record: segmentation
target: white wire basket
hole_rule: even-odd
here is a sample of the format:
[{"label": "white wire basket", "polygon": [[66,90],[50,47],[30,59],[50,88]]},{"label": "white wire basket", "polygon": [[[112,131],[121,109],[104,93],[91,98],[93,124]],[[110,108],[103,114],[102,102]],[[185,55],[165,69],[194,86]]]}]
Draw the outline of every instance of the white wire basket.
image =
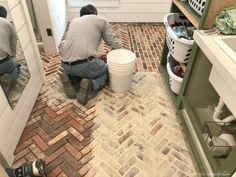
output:
[{"label": "white wire basket", "polygon": [[183,80],[184,79],[178,76],[173,73],[172,68],[176,66],[177,65],[179,65],[179,63],[172,58],[170,52],[167,56],[167,66],[166,64],[168,75],[169,73],[169,81],[171,90],[176,94],[178,94],[181,88],[182,82]]},{"label": "white wire basket", "polygon": [[[205,121],[204,124],[202,132],[203,137],[205,142],[207,146],[209,151],[213,157],[218,158],[227,158],[227,157],[235,146],[236,142],[235,135],[234,131],[232,131],[235,126],[236,128],[236,122],[226,122],[223,124],[218,124],[217,122],[211,121]],[[229,124],[230,126],[230,127],[228,126]]]},{"label": "white wire basket", "polygon": [[164,18],[164,23],[166,27],[166,41],[169,51],[175,60],[181,63],[187,63],[190,56],[190,55],[194,41],[192,40],[187,39],[183,38],[178,38],[174,32],[171,27],[175,24],[178,23],[182,23],[185,27],[186,25],[187,27],[190,22],[185,18],[187,17],[180,16],[179,13],[168,13]]},{"label": "white wire basket", "polygon": [[206,0],[188,0],[190,6],[201,16],[203,15],[201,14],[203,14],[206,3]]}]

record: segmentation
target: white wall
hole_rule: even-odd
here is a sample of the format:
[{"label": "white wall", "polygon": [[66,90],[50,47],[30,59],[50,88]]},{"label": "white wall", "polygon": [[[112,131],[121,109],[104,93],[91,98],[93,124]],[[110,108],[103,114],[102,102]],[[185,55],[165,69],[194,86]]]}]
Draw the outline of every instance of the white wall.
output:
[{"label": "white wall", "polygon": [[36,20],[33,8],[32,0],[26,0],[27,5],[29,13],[33,27],[33,29],[36,29],[37,27]]},{"label": "white wall", "polygon": [[[113,22],[163,22],[163,18],[165,14],[169,12],[171,1],[172,0],[120,0],[119,3],[118,7],[98,7],[99,15],[101,15],[108,19],[108,21]],[[79,13],[80,7],[73,7],[68,5],[67,9],[68,21],[77,16],[79,16]],[[109,3],[109,0],[102,0],[104,1],[108,1]],[[71,0],[68,0],[68,2],[71,1]]]},{"label": "white wall", "polygon": [[[33,0],[33,5],[35,12],[36,17],[41,37],[42,37],[43,46],[46,54],[51,55],[57,55],[59,51],[58,47],[63,36],[66,28],[66,9],[65,0]],[[51,35],[48,34],[47,30],[51,30]]]},{"label": "white wall", "polygon": [[7,20],[12,21],[12,18],[10,14],[9,15],[9,10],[8,5],[6,0],[0,0],[0,5],[6,8],[8,12],[7,16]]},{"label": "white wall", "polygon": [[0,124],[0,154],[2,154],[10,166],[14,159],[13,154],[16,146],[22,133],[38,94],[45,78],[41,61],[35,38],[33,32],[32,23],[31,25],[29,14],[25,13],[26,9],[26,4],[25,0],[8,0],[8,4],[13,21],[27,62],[30,71],[31,77],[20,98],[14,110],[12,110],[2,89],[2,87],[0,87]]},{"label": "white wall", "polygon": [[65,32],[66,28],[66,13],[65,8],[66,10],[65,4],[65,0],[48,0],[49,10],[51,18],[52,28],[55,40],[57,47],[58,47]]}]

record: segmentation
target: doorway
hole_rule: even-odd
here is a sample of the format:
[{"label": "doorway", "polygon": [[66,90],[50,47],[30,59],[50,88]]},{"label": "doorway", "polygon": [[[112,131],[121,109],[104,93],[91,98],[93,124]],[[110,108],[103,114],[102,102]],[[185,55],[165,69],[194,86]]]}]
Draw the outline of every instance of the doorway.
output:
[{"label": "doorway", "polygon": [[37,1],[39,0],[26,0],[30,16],[38,45],[43,47],[46,54],[49,55],[57,55],[59,52],[58,47],[60,43],[66,29],[66,5],[65,0],[53,0],[49,1],[45,0]]}]

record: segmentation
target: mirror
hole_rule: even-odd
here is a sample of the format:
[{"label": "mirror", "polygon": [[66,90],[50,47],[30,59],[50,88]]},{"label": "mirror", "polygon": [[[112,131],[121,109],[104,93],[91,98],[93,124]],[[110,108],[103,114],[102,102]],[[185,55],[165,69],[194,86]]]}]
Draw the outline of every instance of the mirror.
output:
[{"label": "mirror", "polygon": [[[6,0],[0,0],[0,6],[3,6],[7,11],[7,16],[5,19],[4,17],[0,17],[0,84],[3,89],[6,96],[13,110],[16,105],[20,97],[30,78],[30,74],[26,61],[24,54],[15,30]],[[12,28],[7,24],[6,19],[12,26]],[[4,31],[4,27],[8,28],[8,32]],[[9,32],[9,29],[12,29],[11,32]],[[3,42],[1,44],[1,41],[5,41]]]}]

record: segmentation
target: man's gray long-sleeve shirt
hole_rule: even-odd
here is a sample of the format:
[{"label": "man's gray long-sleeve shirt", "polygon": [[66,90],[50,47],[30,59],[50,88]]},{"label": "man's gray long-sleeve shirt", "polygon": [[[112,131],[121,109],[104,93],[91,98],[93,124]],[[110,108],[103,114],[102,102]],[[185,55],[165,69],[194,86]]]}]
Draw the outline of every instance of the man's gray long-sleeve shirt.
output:
[{"label": "man's gray long-sleeve shirt", "polygon": [[7,56],[15,56],[16,52],[17,38],[15,30],[13,26],[7,19],[0,17],[0,60],[5,58]]},{"label": "man's gray long-sleeve shirt", "polygon": [[63,49],[62,48],[61,54],[63,58],[62,60],[68,62],[85,59],[89,57],[90,56],[96,56],[98,49],[102,39],[113,49],[117,49],[120,48],[120,44],[117,40],[115,36],[113,35],[111,27],[109,23],[103,18],[99,16],[95,15],[84,15],[86,16],[78,17],[76,18],[71,21],[68,32]]}]

